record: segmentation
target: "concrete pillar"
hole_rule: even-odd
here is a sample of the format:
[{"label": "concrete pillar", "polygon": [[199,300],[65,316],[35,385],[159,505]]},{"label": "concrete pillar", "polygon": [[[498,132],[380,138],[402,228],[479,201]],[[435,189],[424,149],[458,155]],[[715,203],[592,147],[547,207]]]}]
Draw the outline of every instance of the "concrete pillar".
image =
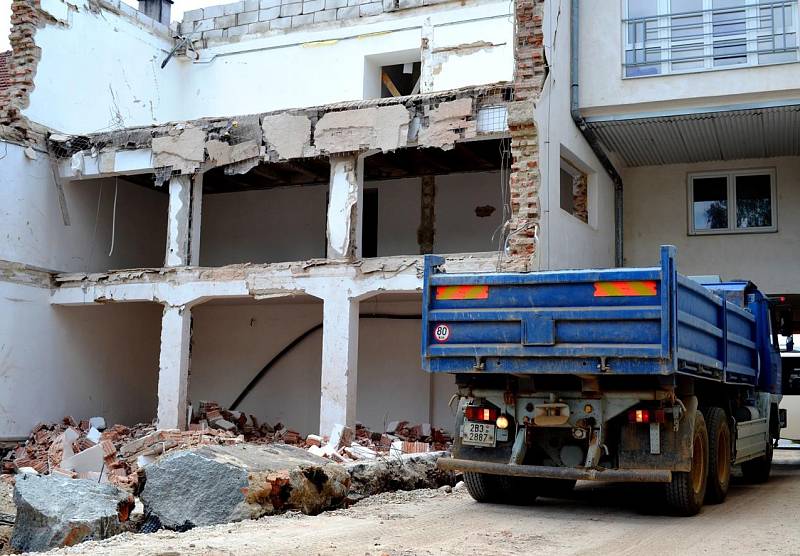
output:
[{"label": "concrete pillar", "polygon": [[354,427],[356,418],[356,397],[359,319],[359,301],[350,298],[345,290],[341,294],[325,298],[323,308],[323,329],[320,412],[320,434],[328,435],[336,423]]},{"label": "concrete pillar", "polygon": [[160,429],[185,429],[187,425],[187,404],[190,349],[191,309],[186,307],[165,306],[162,317],[161,340],[159,363],[158,398],[157,422]]},{"label": "concrete pillar", "polygon": [[190,248],[189,236],[190,232],[191,198],[191,175],[178,175],[171,178],[168,186],[169,194],[166,253],[164,267],[184,266],[189,264]]},{"label": "concrete pillar", "polygon": [[331,169],[329,191],[329,200],[327,218],[327,257],[332,259],[351,258],[361,258],[361,234],[363,218],[363,170],[364,166],[363,157],[356,154],[330,156]]}]

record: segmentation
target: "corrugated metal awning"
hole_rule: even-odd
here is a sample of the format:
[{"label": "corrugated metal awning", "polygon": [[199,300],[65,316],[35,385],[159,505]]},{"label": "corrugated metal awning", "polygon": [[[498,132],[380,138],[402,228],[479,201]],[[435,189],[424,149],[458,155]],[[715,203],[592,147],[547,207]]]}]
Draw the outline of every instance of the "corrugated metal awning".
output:
[{"label": "corrugated metal awning", "polygon": [[597,135],[608,151],[617,155],[629,166],[641,166],[737,159],[800,155],[800,106],[780,106],[775,107],[613,120],[589,121],[588,125]]}]

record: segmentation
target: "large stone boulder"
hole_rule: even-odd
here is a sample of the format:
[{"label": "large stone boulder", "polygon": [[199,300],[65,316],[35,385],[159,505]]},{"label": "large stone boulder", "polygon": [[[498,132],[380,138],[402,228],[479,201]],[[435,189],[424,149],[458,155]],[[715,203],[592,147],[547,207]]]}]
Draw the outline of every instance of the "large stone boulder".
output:
[{"label": "large stone boulder", "polygon": [[351,479],[351,488],[349,499],[354,500],[381,493],[402,490],[411,490],[423,488],[437,488],[441,486],[455,484],[455,475],[450,472],[441,471],[436,468],[436,463],[439,458],[446,455],[446,452],[431,452],[427,453],[406,454],[356,462],[347,464],[345,467]]},{"label": "large stone boulder", "polygon": [[246,444],[229,446],[203,446],[197,449],[170,453],[144,468],[145,482],[141,497],[147,516],[158,518],[162,526],[176,530],[186,530],[193,527],[232,522],[278,513],[291,509],[312,515],[343,504],[348,492],[349,476],[341,466],[292,446],[276,444],[267,446]]},{"label": "large stone boulder", "polygon": [[11,540],[11,547],[18,551],[42,551],[57,547],[70,546],[86,540],[106,538],[125,531],[125,523],[134,504],[133,496],[112,485],[54,475],[41,476],[24,474],[17,476],[14,498],[17,509],[16,521]]}]

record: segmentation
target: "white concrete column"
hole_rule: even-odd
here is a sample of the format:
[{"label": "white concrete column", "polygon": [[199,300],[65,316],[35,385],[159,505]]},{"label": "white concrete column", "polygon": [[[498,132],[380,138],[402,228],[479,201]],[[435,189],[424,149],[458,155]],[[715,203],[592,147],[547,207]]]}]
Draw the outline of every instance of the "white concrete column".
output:
[{"label": "white concrete column", "polygon": [[361,234],[363,219],[363,173],[364,166],[363,157],[356,154],[349,155],[338,155],[330,157],[331,172],[329,190],[329,200],[327,218],[327,257],[332,259],[361,257]]},{"label": "white concrete column", "polygon": [[200,247],[202,211],[203,173],[193,175],[191,188],[190,211],[189,244],[189,266],[200,266]]},{"label": "white concrete column", "polygon": [[191,205],[191,175],[178,175],[171,178],[168,185],[169,194],[166,253],[164,267],[184,266],[188,264],[189,258],[189,240]]},{"label": "white concrete column", "polygon": [[356,396],[359,318],[359,302],[349,297],[346,291],[324,298],[323,313],[323,334],[321,376],[320,421],[320,434],[329,435],[335,423],[354,427],[356,418]]},{"label": "white concrete column", "polygon": [[172,306],[167,305],[164,309],[162,319],[160,355],[159,362],[158,397],[157,424],[160,429],[185,429],[187,425],[187,412],[188,380],[190,357],[190,345],[191,311],[188,306]]}]

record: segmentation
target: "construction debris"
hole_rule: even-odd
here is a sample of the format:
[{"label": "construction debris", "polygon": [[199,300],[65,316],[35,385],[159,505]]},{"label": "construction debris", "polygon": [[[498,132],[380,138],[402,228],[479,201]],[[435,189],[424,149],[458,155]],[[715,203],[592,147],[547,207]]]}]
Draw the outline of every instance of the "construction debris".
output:
[{"label": "construction debris", "polygon": [[49,476],[26,475],[18,477],[13,498],[17,508],[16,522],[11,540],[11,547],[18,551],[40,551],[58,547],[74,545],[87,539],[103,539],[122,532],[134,503],[133,496],[111,485],[85,480],[74,480],[54,474]]},{"label": "construction debris", "polygon": [[252,519],[289,510],[297,510],[310,515],[341,505],[347,496],[350,481],[347,472],[341,467],[296,447],[277,444],[269,446],[247,444],[236,446],[206,446],[170,454],[144,469],[145,485],[141,495],[146,514],[156,517],[165,528],[183,531],[194,527]]},{"label": "construction debris", "polygon": [[350,492],[348,497],[350,501],[356,501],[362,498],[385,492],[401,490],[413,490],[423,488],[438,488],[446,485],[453,486],[456,482],[455,473],[442,471],[436,468],[436,462],[438,458],[444,456],[447,452],[430,452],[422,454],[406,454],[401,456],[376,459],[371,461],[349,463],[344,466],[350,477]]}]

